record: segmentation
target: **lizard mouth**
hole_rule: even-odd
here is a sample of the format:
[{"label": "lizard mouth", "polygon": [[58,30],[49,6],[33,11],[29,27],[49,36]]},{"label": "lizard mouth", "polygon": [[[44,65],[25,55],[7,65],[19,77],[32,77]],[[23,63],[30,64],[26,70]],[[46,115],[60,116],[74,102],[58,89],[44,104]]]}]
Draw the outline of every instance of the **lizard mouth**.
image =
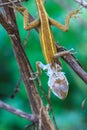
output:
[{"label": "lizard mouth", "polygon": [[65,99],[67,97],[69,86],[68,87],[68,82],[63,72],[58,72],[56,76],[56,74],[54,74],[50,76],[48,81],[48,85],[53,93],[59,98],[61,99]]},{"label": "lizard mouth", "polygon": [[68,91],[68,86],[58,85],[60,84],[54,84],[53,88],[52,86],[52,91],[57,97],[61,99],[65,99],[67,97]]}]

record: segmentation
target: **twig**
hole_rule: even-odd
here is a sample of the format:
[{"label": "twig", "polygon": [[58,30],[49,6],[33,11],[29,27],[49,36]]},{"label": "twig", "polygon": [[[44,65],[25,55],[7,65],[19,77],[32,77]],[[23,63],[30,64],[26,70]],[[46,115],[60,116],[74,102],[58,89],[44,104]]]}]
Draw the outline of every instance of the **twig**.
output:
[{"label": "twig", "polygon": [[[63,61],[67,61],[66,62],[74,71],[86,84],[87,82],[87,74],[83,69],[82,67],[78,61],[72,54],[69,54],[61,57],[65,60]],[[58,45],[60,44],[56,44],[57,48],[57,49],[59,52],[63,51],[67,50],[66,49],[60,46]]]},{"label": "twig", "polygon": [[8,111],[21,117],[31,121],[34,122],[38,121],[38,120],[35,115],[26,113],[18,109],[14,108],[0,100],[0,108],[1,108]]},{"label": "twig", "polygon": [[16,85],[13,92],[10,97],[13,98],[14,98],[16,94],[20,91],[20,84],[22,81],[22,76],[21,76]]},{"label": "twig", "polygon": [[87,8],[87,2],[84,0],[75,0],[75,1],[85,8]]},{"label": "twig", "polygon": [[[12,3],[10,2],[5,2],[3,3],[2,4],[1,2],[0,7],[10,5]],[[17,0],[13,1],[15,3],[21,2]]]},{"label": "twig", "polygon": [[[3,2],[5,3],[1,3],[0,6],[0,7],[10,5],[12,3],[10,2]],[[12,2],[17,3],[19,3],[20,1],[20,0],[15,0]],[[21,0],[21,1],[21,3],[23,1],[25,0]]]},{"label": "twig", "polygon": [[28,32],[25,39],[24,38],[23,48],[25,48],[26,44],[27,44],[30,33],[30,31],[28,31]]}]

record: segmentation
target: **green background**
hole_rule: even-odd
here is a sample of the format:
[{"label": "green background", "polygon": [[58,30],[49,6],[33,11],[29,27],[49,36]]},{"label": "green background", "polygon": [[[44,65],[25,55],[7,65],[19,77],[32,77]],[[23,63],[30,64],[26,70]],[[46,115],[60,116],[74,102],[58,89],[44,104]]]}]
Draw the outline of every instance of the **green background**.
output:
[{"label": "green background", "polygon": [[[81,108],[81,104],[83,100],[87,95],[87,86],[75,73],[61,58],[61,60],[63,67],[63,71],[64,71],[69,82],[69,93],[66,99],[62,101],[62,100],[58,99],[55,95],[51,94],[51,100],[54,113],[57,123],[58,127],[62,130],[86,130],[87,128],[87,101],[84,109]],[[16,108],[18,108],[26,112],[31,113],[31,112],[23,82],[21,82],[20,88],[20,92],[16,95],[14,99],[10,99],[10,95],[12,94],[20,76],[18,65],[17,65],[12,46],[10,42],[10,39],[7,33],[4,28],[0,25],[0,100],[2,100]],[[78,14],[79,17],[75,18],[72,18],[68,32],[64,32],[60,30],[55,27],[51,27],[55,38],[55,41],[59,41],[59,43],[63,46],[68,49],[74,48],[74,52],[78,52],[74,56],[78,59],[85,71],[87,71],[87,10],[82,8],[81,10],[81,14]],[[63,24],[64,24],[66,15],[73,10],[78,8],[79,7],[77,3],[76,3],[72,0],[48,0],[45,4],[45,6],[46,10],[50,17],[51,17]],[[30,32],[29,38],[25,50],[34,71],[36,71],[36,64],[35,66],[36,61],[43,61],[41,62],[45,63],[40,44],[40,41],[38,33],[33,29]],[[30,123],[28,121],[10,113],[1,109],[0,110],[0,130],[23,130],[25,126]],[[17,22],[21,38],[23,44],[25,39],[28,32],[24,30],[23,25],[23,17],[17,12],[16,14]],[[31,14],[36,18],[38,17],[38,14],[35,3],[35,0],[29,0],[28,2],[24,2],[23,5],[27,7]],[[41,81],[44,88],[47,93],[48,89],[47,82],[48,78],[45,73],[44,71],[41,77]]]}]

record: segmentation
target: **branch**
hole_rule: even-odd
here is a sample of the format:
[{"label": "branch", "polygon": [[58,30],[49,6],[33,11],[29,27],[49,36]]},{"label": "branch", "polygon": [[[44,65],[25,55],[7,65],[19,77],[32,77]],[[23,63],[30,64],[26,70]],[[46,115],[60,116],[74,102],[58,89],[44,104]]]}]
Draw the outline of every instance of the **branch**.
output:
[{"label": "branch", "polygon": [[[10,2],[4,2],[0,4],[0,7],[10,5],[12,3]],[[21,1],[16,0],[12,1],[15,3],[19,3]]]},{"label": "branch", "polygon": [[[6,6],[11,4],[11,2],[7,1],[9,2],[2,2],[4,3],[0,2],[0,7]],[[29,1],[27,0],[20,0],[22,1],[18,0],[14,0],[13,2],[15,3],[19,3],[25,1]]]},{"label": "branch", "polygon": [[8,24],[5,18],[0,11],[0,22],[3,27],[7,29],[5,30],[9,32],[10,35],[12,32],[11,30],[13,29],[12,26],[10,26],[9,22]]},{"label": "branch", "polygon": [[0,100],[0,108],[1,108],[8,111],[21,117],[31,121],[34,122],[38,121],[35,115],[26,113],[18,109],[16,109],[5,103]]},{"label": "branch", "polygon": [[87,2],[84,1],[86,0],[75,0],[75,1],[85,8],[87,8]]},{"label": "branch", "polygon": [[[63,58],[63,59],[74,71],[86,84],[87,82],[87,74],[83,69],[79,62],[78,61],[72,54],[70,54],[60,57]],[[60,46],[58,45],[60,44],[56,44],[57,48],[57,49],[59,52],[63,51],[67,50],[66,49]]]}]

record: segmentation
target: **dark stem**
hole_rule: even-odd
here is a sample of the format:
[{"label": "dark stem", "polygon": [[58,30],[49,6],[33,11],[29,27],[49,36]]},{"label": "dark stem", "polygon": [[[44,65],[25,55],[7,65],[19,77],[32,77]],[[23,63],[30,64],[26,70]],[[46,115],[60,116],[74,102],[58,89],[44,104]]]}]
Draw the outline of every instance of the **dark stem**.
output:
[{"label": "dark stem", "polygon": [[[79,62],[74,56],[75,55],[70,54],[66,54],[68,55],[62,56],[60,57],[63,58],[63,59],[74,71],[86,84],[87,82],[87,74],[83,69]],[[66,49],[60,46],[58,45],[60,44],[56,44],[57,48],[57,49],[59,52],[63,51],[67,50]]]},{"label": "dark stem", "polygon": [[[10,5],[12,3],[10,2],[2,2],[4,3],[0,3],[0,7]],[[12,1],[15,3],[19,3],[20,1],[16,0]],[[24,1],[26,0],[22,0],[21,2]]]},{"label": "dark stem", "polygon": [[34,122],[38,121],[38,120],[35,115],[26,113],[18,109],[14,108],[9,105],[5,103],[0,100],[0,108],[1,108],[8,111],[21,117],[31,121]]}]

